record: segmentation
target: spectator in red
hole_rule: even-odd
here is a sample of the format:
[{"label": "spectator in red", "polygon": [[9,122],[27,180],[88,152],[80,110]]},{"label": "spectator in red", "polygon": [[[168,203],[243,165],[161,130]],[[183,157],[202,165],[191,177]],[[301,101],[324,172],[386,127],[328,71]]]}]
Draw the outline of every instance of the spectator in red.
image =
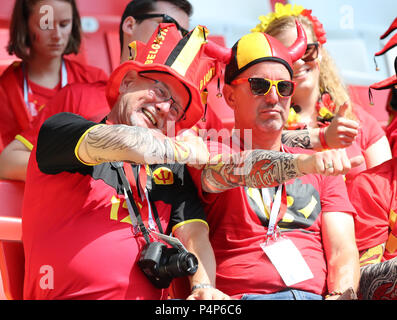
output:
[{"label": "spectator in red", "polygon": [[[359,298],[364,299],[374,299],[397,300],[397,187],[397,157],[393,155],[393,159],[360,173],[352,182],[349,191],[350,199],[356,210],[355,229],[357,245],[360,253],[360,260],[361,270]],[[370,86],[372,88],[379,90],[397,87],[397,56],[394,64],[396,75]]]},{"label": "spectator in red", "polygon": [[[321,134],[324,149],[333,148],[332,139],[342,134],[333,125],[335,121],[342,121],[343,126],[348,121],[357,121],[360,127],[354,143],[346,149],[348,156],[364,155],[365,161],[360,167],[353,168],[346,175],[346,184],[350,183],[351,178],[359,172],[377,165],[391,158],[390,147],[384,131],[375,118],[358,105],[353,103],[350,99],[349,94],[339,75],[330,55],[324,46],[326,42],[326,34],[320,21],[308,10],[301,6],[277,3],[275,7],[275,12],[260,17],[261,22],[253,30],[267,33],[279,39],[283,44],[288,46],[296,39],[295,24],[295,19],[299,20],[304,27],[308,38],[308,45],[305,55],[294,64],[294,80],[297,84],[291,104],[290,114],[286,127],[292,130],[307,128],[320,128],[320,133],[331,131],[327,135]],[[346,119],[334,118],[341,108]],[[352,134],[347,130],[348,135]]]},{"label": "spectator in red", "polygon": [[[233,134],[226,148],[219,143],[209,141],[209,150],[222,155],[221,163],[214,157],[215,163],[207,166],[202,170],[190,170],[204,204],[210,229],[210,238],[217,262],[217,288],[234,298],[251,299],[324,299],[338,299],[349,287],[357,291],[359,276],[359,261],[354,235],[354,210],[347,197],[346,186],[341,176],[325,177],[316,174],[301,175],[304,173],[345,174],[344,164],[350,165],[344,149],[324,151],[307,157],[318,156],[315,166],[318,170],[309,170],[300,164],[302,149],[291,148],[282,144],[281,137],[288,115],[291,98],[295,85],[293,81],[293,63],[305,53],[306,45],[303,27],[297,22],[297,40],[287,49],[276,39],[264,33],[256,32],[244,36],[232,47],[225,73],[224,97],[234,111],[235,123]],[[363,157],[358,155],[356,165],[363,161]],[[298,168],[302,174],[291,174]]]},{"label": "spectator in red", "polygon": [[68,84],[77,83],[95,82],[100,80],[107,81],[107,76],[101,69],[76,62],[66,56],[70,54],[78,54],[82,36],[81,26],[79,13],[74,0],[16,0],[12,15],[10,29],[10,38],[7,50],[11,54],[15,54],[21,61],[14,62],[4,72],[0,79],[0,116],[1,120],[0,139],[5,148],[20,132],[28,128],[30,124],[46,107],[48,102],[60,89]]}]

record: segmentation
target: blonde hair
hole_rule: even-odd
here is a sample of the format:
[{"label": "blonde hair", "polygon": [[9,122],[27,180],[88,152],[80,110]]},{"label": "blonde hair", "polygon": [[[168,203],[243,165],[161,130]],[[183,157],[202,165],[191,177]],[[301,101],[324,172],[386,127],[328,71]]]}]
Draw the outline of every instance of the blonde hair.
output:
[{"label": "blonde hair", "polygon": [[[347,102],[348,108],[345,117],[349,119],[357,120],[357,119],[353,112],[351,100],[348,91],[341,78],[334,62],[327,50],[323,47],[321,47],[321,60],[319,64],[320,69],[319,84],[319,97],[323,92],[328,92],[336,106],[335,114],[341,105]],[[297,16],[282,16],[271,21],[269,25],[265,29],[261,31],[275,37],[284,31],[290,28],[296,28],[295,20],[298,19],[306,28],[310,30],[315,42],[317,39],[311,21],[307,18],[301,15]]]}]

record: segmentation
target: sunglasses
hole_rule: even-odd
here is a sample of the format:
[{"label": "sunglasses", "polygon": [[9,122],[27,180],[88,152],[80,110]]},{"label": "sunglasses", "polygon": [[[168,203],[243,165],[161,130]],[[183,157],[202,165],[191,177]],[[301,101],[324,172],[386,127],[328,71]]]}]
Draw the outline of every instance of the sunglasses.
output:
[{"label": "sunglasses", "polygon": [[189,31],[180,26],[178,22],[173,18],[166,14],[140,14],[142,15],[137,15],[133,17],[137,20],[143,20],[160,17],[162,18],[162,22],[165,23],[171,23],[175,24],[177,28],[181,33],[183,37],[187,35],[189,32]]},{"label": "sunglasses", "polygon": [[255,95],[264,95],[268,94],[274,84],[276,88],[277,94],[281,97],[289,97],[293,95],[295,89],[296,83],[292,81],[286,80],[274,80],[263,78],[242,78],[231,81],[231,84],[240,84],[245,82],[249,82],[252,94]]},{"label": "sunglasses", "polygon": [[307,44],[307,48],[304,54],[301,58],[304,62],[309,62],[314,60],[317,59],[319,52],[318,47],[319,49],[319,43],[317,42],[315,43],[311,43]]}]

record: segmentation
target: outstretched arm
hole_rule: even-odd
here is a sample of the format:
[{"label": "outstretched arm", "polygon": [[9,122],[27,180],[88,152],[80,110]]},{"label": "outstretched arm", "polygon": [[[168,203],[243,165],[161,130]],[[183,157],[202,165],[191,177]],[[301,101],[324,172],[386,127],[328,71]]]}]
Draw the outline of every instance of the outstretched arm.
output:
[{"label": "outstretched arm", "polygon": [[335,175],[344,174],[354,167],[360,164],[364,161],[363,157],[359,156],[349,160],[344,149],[329,150],[312,154],[292,154],[258,149],[241,152],[222,158],[215,158],[203,169],[201,178],[204,192],[217,193],[240,186],[246,186],[256,188],[261,188],[272,187],[283,183],[291,179],[307,174],[314,174]]}]

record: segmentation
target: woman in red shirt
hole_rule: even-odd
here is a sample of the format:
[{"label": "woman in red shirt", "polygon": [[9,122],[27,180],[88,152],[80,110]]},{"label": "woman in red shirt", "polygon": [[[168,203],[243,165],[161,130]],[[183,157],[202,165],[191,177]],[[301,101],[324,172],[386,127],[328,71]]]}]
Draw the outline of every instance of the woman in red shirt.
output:
[{"label": "woman in red shirt", "polygon": [[10,27],[10,38],[7,50],[10,55],[15,54],[22,61],[16,61],[8,67],[0,78],[0,152],[10,142],[14,139],[15,135],[27,128],[29,124],[45,107],[47,103],[61,88],[70,83],[79,82],[94,82],[100,80],[107,80],[107,76],[101,69],[81,64],[64,56],[72,53],[77,54],[79,50],[81,41],[81,23],[75,0],[16,0],[12,15]]},{"label": "woman in red shirt", "polygon": [[[324,149],[329,149],[325,139],[324,130],[330,123],[342,105],[347,110],[343,113],[346,119],[358,121],[360,127],[354,143],[345,150],[350,158],[359,155],[364,155],[365,163],[349,171],[345,178],[348,185],[354,176],[365,169],[373,167],[391,159],[391,150],[384,131],[377,121],[361,107],[351,101],[347,90],[339,76],[332,59],[323,45],[326,41],[326,35],[322,25],[317,18],[311,15],[311,11],[299,6],[284,5],[277,3],[275,7],[275,12],[259,18],[261,21],[253,31],[265,32],[275,37],[288,47],[296,40],[295,22],[296,18],[303,26],[307,35],[307,50],[303,57],[294,63],[294,80],[297,84],[292,100],[287,129],[320,128],[320,139]],[[327,138],[331,135],[327,133]]]}]

